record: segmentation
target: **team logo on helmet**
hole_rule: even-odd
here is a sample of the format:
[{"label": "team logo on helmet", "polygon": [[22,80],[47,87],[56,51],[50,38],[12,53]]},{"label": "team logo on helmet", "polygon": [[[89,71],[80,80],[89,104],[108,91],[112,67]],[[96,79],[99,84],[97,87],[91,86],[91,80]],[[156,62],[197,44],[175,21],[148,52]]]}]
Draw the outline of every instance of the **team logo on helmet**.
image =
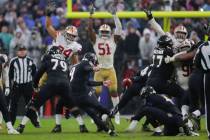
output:
[{"label": "team logo on helmet", "polygon": [[105,24],[104,24],[100,26],[99,31],[99,36],[102,38],[107,39],[111,37],[111,27],[109,25]]},{"label": "team logo on helmet", "polygon": [[188,34],[187,30],[184,26],[181,25],[177,26],[174,30],[174,35],[176,39],[180,42],[182,42],[186,39]]},{"label": "team logo on helmet", "polygon": [[70,26],[66,27],[66,28],[64,32],[64,36],[66,39],[68,43],[70,43],[76,40],[77,36],[78,36],[78,32],[76,27],[74,26]]}]

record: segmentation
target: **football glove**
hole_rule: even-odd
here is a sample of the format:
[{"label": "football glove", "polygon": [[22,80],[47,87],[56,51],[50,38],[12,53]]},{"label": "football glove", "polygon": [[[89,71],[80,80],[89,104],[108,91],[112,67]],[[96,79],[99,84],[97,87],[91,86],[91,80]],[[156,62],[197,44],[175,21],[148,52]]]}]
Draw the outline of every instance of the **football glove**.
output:
[{"label": "football glove", "polygon": [[5,90],[4,94],[5,92],[5,96],[8,96],[10,93],[10,88],[8,87],[6,87]]},{"label": "football glove", "polygon": [[174,62],[175,58],[173,57],[168,56],[164,59],[166,64],[173,62]]},{"label": "football glove", "polygon": [[48,4],[46,8],[45,14],[47,15],[45,16],[51,16],[52,14],[55,10],[56,9],[55,2],[54,2],[51,0]]},{"label": "football glove", "polygon": [[127,78],[123,79],[123,80],[122,84],[124,88],[129,88],[132,84],[133,83],[131,79],[130,78]]},{"label": "football glove", "polygon": [[143,10],[147,16],[148,20],[151,20],[153,17],[151,10],[145,9]]}]

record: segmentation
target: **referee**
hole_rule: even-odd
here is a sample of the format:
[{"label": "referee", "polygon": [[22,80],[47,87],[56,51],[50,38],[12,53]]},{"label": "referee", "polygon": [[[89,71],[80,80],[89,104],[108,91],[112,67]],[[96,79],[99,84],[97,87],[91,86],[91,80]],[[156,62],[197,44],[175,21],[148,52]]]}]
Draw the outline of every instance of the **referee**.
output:
[{"label": "referee", "polygon": [[25,106],[29,102],[32,96],[33,87],[32,86],[32,80],[36,72],[36,67],[32,59],[27,56],[27,49],[23,46],[17,46],[16,49],[16,54],[17,56],[11,59],[9,67],[9,81],[11,90],[12,90],[10,106],[10,110],[12,123],[14,125],[16,118],[17,108],[17,104],[21,96],[23,96],[25,101]]},{"label": "referee", "polygon": [[209,35],[208,41],[203,43],[199,46],[195,56],[194,61],[196,68],[197,68],[203,71],[204,75],[203,86],[204,84],[204,94],[205,100],[206,116],[207,118],[206,123],[207,127],[208,139],[210,140],[210,26],[206,26],[206,30],[208,37]]}]

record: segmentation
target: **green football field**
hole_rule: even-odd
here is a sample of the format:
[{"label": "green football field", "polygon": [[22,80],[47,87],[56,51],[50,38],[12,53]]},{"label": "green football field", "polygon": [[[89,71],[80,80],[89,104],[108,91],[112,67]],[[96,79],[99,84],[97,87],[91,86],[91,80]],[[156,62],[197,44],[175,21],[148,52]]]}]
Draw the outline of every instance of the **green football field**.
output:
[{"label": "green football field", "polygon": [[[115,125],[118,133],[118,137],[111,137],[105,133],[96,133],[96,129],[95,125],[91,123],[89,119],[85,119],[85,122],[90,132],[86,134],[83,134],[79,133],[78,125],[74,119],[67,120],[63,119],[62,122],[62,126],[63,132],[58,134],[54,134],[50,133],[51,130],[54,126],[54,120],[52,119],[42,119],[41,122],[41,128],[38,129],[33,127],[30,123],[26,126],[25,131],[23,134],[19,135],[7,135],[5,128],[3,128],[5,129],[0,131],[0,140],[207,140],[207,137],[205,129],[204,120],[202,120],[202,129],[200,132],[200,136],[198,137],[186,137],[186,136],[168,137],[163,136],[157,137],[152,137],[150,132],[142,132],[141,129],[141,121],[138,126],[138,127],[134,133],[125,133],[124,131],[127,127],[129,123],[127,120],[123,119],[122,118],[121,125]],[[16,125],[17,126],[18,122]]]}]

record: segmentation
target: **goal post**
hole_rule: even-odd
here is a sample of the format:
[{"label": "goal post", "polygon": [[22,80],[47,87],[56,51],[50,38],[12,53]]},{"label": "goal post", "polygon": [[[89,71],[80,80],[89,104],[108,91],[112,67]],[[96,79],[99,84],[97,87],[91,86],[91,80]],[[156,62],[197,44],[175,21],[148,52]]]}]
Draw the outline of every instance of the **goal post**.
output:
[{"label": "goal post", "polygon": [[[164,31],[169,31],[170,29],[170,18],[206,18],[210,17],[210,11],[153,11],[153,16],[156,18],[163,18],[163,27]],[[69,18],[73,19],[84,18],[89,18],[89,12],[76,12],[72,11],[72,0],[67,0],[67,12],[66,17]],[[146,14],[144,12],[140,11],[121,11],[123,12],[118,12],[116,13],[119,18],[146,18]],[[101,19],[108,18],[112,18],[112,14],[108,12],[96,12],[93,14],[93,18],[103,18]]]}]

